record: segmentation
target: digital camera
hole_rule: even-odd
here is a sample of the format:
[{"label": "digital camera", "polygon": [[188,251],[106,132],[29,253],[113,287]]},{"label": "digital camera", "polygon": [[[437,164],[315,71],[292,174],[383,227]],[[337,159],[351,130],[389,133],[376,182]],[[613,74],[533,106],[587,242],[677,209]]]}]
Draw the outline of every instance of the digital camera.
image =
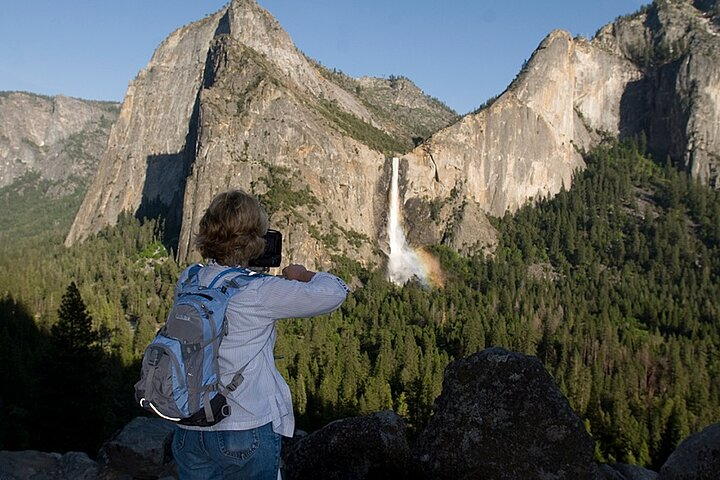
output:
[{"label": "digital camera", "polygon": [[249,265],[251,267],[267,268],[280,266],[282,259],[282,233],[276,230],[269,229],[264,237],[266,245],[263,254],[255,258],[250,260]]}]

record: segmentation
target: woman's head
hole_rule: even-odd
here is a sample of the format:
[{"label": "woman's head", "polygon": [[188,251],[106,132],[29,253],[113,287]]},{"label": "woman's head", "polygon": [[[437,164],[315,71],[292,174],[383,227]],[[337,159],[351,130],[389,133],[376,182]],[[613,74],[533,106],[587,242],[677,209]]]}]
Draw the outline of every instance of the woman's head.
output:
[{"label": "woman's head", "polygon": [[268,228],[268,221],[267,216],[257,199],[241,190],[232,190],[217,195],[213,200],[200,221],[199,233],[196,239],[196,245],[203,257],[213,259],[221,264],[231,266],[239,265],[246,266],[250,259],[257,257],[263,253],[265,246],[264,236]]}]

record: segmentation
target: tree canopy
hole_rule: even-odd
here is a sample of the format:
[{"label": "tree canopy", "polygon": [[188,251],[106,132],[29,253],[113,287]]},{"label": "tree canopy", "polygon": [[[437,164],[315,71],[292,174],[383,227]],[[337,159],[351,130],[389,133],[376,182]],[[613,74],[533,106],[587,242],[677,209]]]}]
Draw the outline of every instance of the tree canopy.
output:
[{"label": "tree canopy", "polygon": [[[654,163],[636,142],[602,145],[586,156],[587,168],[576,175],[571,188],[492,221],[500,233],[499,247],[491,257],[463,257],[441,245],[430,247],[448,277],[443,288],[431,289],[413,281],[400,288],[386,281],[384,272],[336,255],[334,272],[359,285],[339,310],[321,318],[280,321],[276,364],[290,384],[299,427],[311,431],[336,418],[391,408],[404,417],[414,435],[427,423],[449,362],[492,345],[539,356],[596,441],[597,460],[634,463],[657,468],[681,439],[720,418],[720,331],[720,195],[667,164]],[[6,378],[21,378],[32,396],[45,394],[35,381],[45,344],[71,346],[101,353],[105,384],[96,397],[114,416],[102,422],[103,431],[144,413],[132,403],[132,383],[137,380],[139,356],[165,317],[180,268],[162,247],[159,224],[125,216],[114,226],[72,249],[61,248],[62,227],[31,235],[32,241],[13,236],[12,228],[0,235],[0,263],[6,274],[1,279],[0,355],[11,356],[18,368],[0,372]],[[20,429],[17,435],[0,434],[0,448],[37,448],[40,431],[16,412],[33,408],[10,391],[1,391],[3,420],[13,418]],[[105,404],[104,393],[109,391],[113,403]],[[57,439],[58,444],[70,445],[72,439]]]}]

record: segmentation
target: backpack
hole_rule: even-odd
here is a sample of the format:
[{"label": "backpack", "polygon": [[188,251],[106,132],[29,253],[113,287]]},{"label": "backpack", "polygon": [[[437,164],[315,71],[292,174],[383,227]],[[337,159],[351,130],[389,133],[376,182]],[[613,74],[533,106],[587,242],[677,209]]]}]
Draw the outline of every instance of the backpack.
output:
[{"label": "backpack", "polygon": [[[252,279],[264,276],[241,268],[232,268],[219,273],[207,287],[199,285],[198,274],[203,265],[197,264],[190,267],[187,279],[181,284],[165,324],[145,350],[141,368],[141,378],[135,385],[135,397],[141,407],[165,419],[189,426],[212,426],[230,414],[230,406],[227,402],[226,395],[237,388],[243,380],[242,373],[247,365],[238,371],[228,385],[221,385],[218,358],[220,345],[227,332],[227,322],[225,314],[230,298]],[[231,273],[238,274],[229,280],[219,280]]]}]

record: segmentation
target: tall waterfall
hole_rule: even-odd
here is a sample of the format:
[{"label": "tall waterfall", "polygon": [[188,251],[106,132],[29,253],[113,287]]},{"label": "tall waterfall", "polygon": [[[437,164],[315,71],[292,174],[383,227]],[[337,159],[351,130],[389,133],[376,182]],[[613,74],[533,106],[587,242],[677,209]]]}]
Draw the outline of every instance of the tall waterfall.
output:
[{"label": "tall waterfall", "polygon": [[400,206],[398,180],[398,170],[399,160],[396,156],[392,158],[392,169],[391,186],[389,196],[389,207],[388,230],[389,244],[388,279],[398,285],[402,285],[415,276],[422,283],[428,286],[429,280],[427,271],[418,253],[407,245],[402,225]]}]

